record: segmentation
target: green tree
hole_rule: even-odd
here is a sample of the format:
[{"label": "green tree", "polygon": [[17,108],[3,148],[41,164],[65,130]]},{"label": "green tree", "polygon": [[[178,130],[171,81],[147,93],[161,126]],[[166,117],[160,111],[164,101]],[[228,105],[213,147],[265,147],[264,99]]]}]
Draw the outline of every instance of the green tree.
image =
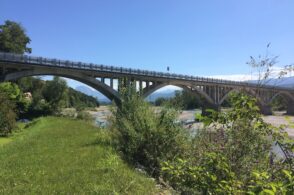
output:
[{"label": "green tree", "polygon": [[183,105],[184,109],[192,109],[199,108],[200,106],[200,97],[195,94],[193,94],[190,92],[186,90],[183,90],[181,94],[181,96],[183,100]]},{"label": "green tree", "polygon": [[16,118],[17,116],[14,109],[15,109],[15,103],[9,99],[8,95],[0,90],[0,136],[7,136],[10,132],[11,134],[12,130],[16,125]]},{"label": "green tree", "polygon": [[0,51],[5,52],[10,52],[19,54],[30,53],[31,53],[32,49],[26,46],[30,43],[30,39],[26,34],[24,28],[18,23],[8,20],[6,20],[4,25],[0,25]]},{"label": "green tree", "polygon": [[64,104],[66,97],[66,92],[68,88],[65,80],[60,78],[60,77],[55,76],[52,81],[47,81],[47,82],[44,88],[43,93],[44,98],[49,104],[53,113],[58,113],[62,107],[66,107],[65,102]]},{"label": "green tree", "polygon": [[161,106],[165,104],[177,108],[185,109],[186,110],[198,108],[200,105],[200,97],[197,97],[197,95],[193,94],[190,92],[186,90],[181,90],[183,91],[178,90],[176,91],[175,92],[175,96],[171,98],[165,98],[161,97],[156,99],[155,101],[155,105],[157,106]]},{"label": "green tree", "polygon": [[18,86],[17,84],[9,82],[2,82],[4,83],[0,83],[0,91],[3,93],[5,93],[7,98],[14,103],[15,103],[18,109],[18,113],[17,114],[25,112],[28,109],[30,102],[23,97],[23,93],[22,92]]},{"label": "green tree", "polygon": [[167,103],[168,99],[163,97],[160,97],[156,99],[154,103],[156,107],[157,106],[162,106],[166,101]]},{"label": "green tree", "polygon": [[10,82],[2,82],[4,83],[0,83],[0,91],[7,94],[8,98],[13,101],[19,101],[21,98],[21,91],[19,87],[15,84]]},{"label": "green tree", "polygon": [[120,151],[124,154],[126,159],[131,163],[143,165],[150,174],[154,176],[159,176],[160,168],[160,162],[164,160],[172,159],[177,156],[181,156],[188,139],[184,131],[179,124],[174,123],[177,115],[177,110],[164,108],[160,113],[154,114],[154,110],[152,108],[136,91],[135,87],[133,87],[121,88],[122,105],[117,109],[113,109],[113,117],[111,121],[112,125],[111,128],[116,136],[115,140],[118,140],[118,146]]},{"label": "green tree", "polygon": [[71,88],[67,86],[64,80],[56,76],[52,81],[45,81],[35,77],[26,77],[16,81],[22,92],[30,92],[32,95],[32,101],[29,108],[28,112],[24,114],[24,117],[30,118],[42,115],[46,115],[54,113],[58,113],[62,108],[66,107],[70,107],[75,108],[78,110],[82,110],[88,107],[98,107],[99,103],[97,99],[91,96],[86,95]]},{"label": "green tree", "polygon": [[24,77],[20,79],[16,82],[21,90],[24,92],[32,92],[33,90],[32,91],[34,84],[35,78],[33,77]]}]

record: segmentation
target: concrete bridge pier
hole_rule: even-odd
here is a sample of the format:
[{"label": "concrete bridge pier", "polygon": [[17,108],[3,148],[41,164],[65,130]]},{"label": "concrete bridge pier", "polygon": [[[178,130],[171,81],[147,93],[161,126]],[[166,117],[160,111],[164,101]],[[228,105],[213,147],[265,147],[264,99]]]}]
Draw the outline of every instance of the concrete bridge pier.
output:
[{"label": "concrete bridge pier", "polygon": [[113,78],[110,78],[110,86],[113,90]]},{"label": "concrete bridge pier", "polygon": [[270,105],[264,104],[260,104],[259,106],[260,112],[261,114],[266,115],[272,115],[272,110]]},{"label": "concrete bridge pier", "polygon": [[0,82],[3,82],[4,81],[5,73],[5,68],[3,67],[4,68],[0,68]]},{"label": "concrete bridge pier", "polygon": [[290,101],[287,106],[287,110],[286,114],[290,115],[294,115],[294,101]]},{"label": "concrete bridge pier", "polygon": [[214,104],[206,102],[207,103],[203,103],[202,108],[202,114],[203,116],[207,116],[211,113],[206,110],[209,109],[216,111],[220,111],[221,110],[221,106],[217,104]]}]

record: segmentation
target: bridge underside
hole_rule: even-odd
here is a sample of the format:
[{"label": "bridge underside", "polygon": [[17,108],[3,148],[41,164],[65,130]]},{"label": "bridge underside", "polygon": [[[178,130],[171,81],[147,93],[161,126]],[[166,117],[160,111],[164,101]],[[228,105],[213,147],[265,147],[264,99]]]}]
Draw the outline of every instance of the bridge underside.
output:
[{"label": "bridge underside", "polygon": [[104,83],[94,78],[84,74],[76,72],[70,71],[61,71],[48,68],[48,69],[43,70],[45,69],[40,70],[36,69],[30,70],[25,70],[9,72],[2,76],[2,80],[5,81],[12,81],[17,80],[23,77],[35,76],[50,75],[55,76],[59,76],[72,79],[78,81],[87,85],[95,89],[100,92],[108,98],[118,104],[122,103],[120,101],[119,93]]}]

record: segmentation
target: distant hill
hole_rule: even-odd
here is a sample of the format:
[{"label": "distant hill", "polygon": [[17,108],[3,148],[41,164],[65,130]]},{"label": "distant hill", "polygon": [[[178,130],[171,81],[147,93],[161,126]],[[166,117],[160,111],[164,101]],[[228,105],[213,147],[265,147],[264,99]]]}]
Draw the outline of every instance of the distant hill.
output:
[{"label": "distant hill", "polygon": [[[262,82],[268,85],[278,86],[292,88],[294,89],[294,77],[284,77],[286,78],[276,79],[270,79],[265,82]],[[247,82],[257,83],[257,81],[249,81]]]},{"label": "distant hill", "polygon": [[269,84],[280,86],[292,88],[294,88],[294,77],[287,77],[280,79],[276,79],[269,81]]},{"label": "distant hill", "polygon": [[164,98],[169,99],[167,98],[171,98],[175,96],[175,91],[177,90],[173,89],[163,89],[159,91],[157,91],[153,93],[147,97],[145,99],[150,102],[154,102],[157,99],[161,97]]},{"label": "distant hill", "polygon": [[76,90],[90,96],[97,98],[100,103],[110,103],[111,101],[101,93],[99,91],[89,88],[91,87],[83,86],[78,86],[74,89]]}]

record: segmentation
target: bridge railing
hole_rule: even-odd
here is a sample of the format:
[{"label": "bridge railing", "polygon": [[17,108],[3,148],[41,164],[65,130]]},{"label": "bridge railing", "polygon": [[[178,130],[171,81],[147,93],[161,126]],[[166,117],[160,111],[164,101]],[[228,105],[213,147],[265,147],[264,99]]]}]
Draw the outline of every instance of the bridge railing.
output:
[{"label": "bridge railing", "polygon": [[[144,70],[135,69],[120,67],[113,66],[99,65],[91,63],[73,62],[73,61],[54,59],[50,58],[36,57],[27,55],[23,55],[11,53],[0,52],[0,61],[20,63],[24,63],[28,64],[46,66],[61,67],[79,69],[96,71],[111,72],[119,73],[124,74],[132,74],[146,76],[174,79],[193,81],[203,82],[210,83],[215,83],[232,85],[236,85],[253,87],[257,87],[257,84],[253,83],[227,80],[211,78],[186,75],[160,72]],[[268,88],[277,88],[277,87],[268,85],[270,86],[262,86]],[[279,87],[279,89],[289,89],[291,88]]]}]

